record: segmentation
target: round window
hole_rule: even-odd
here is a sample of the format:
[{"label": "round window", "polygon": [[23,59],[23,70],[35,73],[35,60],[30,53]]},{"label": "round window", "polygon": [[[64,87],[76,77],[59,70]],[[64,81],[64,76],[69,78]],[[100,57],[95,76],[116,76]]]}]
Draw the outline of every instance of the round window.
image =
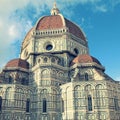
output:
[{"label": "round window", "polygon": [[54,45],[49,44],[46,46],[46,50],[52,50],[53,46]]}]

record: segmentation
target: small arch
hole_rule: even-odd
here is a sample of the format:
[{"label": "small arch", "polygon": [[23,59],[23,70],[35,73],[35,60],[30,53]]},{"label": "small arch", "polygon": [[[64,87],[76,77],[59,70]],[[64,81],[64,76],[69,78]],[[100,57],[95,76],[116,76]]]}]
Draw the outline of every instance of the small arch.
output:
[{"label": "small arch", "polygon": [[74,94],[75,98],[77,98],[81,96],[80,89],[80,85],[76,85],[74,88]]},{"label": "small arch", "polygon": [[52,95],[57,95],[57,90],[56,89],[52,89],[51,91]]},{"label": "small arch", "polygon": [[77,90],[80,90],[80,85],[76,85],[74,88],[75,92]]},{"label": "small arch", "polygon": [[27,89],[27,93],[28,95],[32,95],[32,91],[29,89]]},{"label": "small arch", "polygon": [[47,69],[45,69],[40,73],[43,75],[49,74],[51,72]]},{"label": "small arch", "polygon": [[56,70],[52,70],[52,74],[57,75],[57,71]]},{"label": "small arch", "polygon": [[59,77],[63,77],[64,75],[64,73],[63,72],[59,72],[58,75]]},{"label": "small arch", "polygon": [[55,58],[51,58],[51,62],[54,63],[56,62]]},{"label": "small arch", "polygon": [[40,93],[40,94],[44,95],[48,93],[47,89],[42,89]]},{"label": "small arch", "polygon": [[101,84],[97,84],[95,88],[97,90],[103,89],[105,87]]},{"label": "small arch", "polygon": [[92,89],[92,86],[89,84],[85,86],[85,90],[88,91]]}]

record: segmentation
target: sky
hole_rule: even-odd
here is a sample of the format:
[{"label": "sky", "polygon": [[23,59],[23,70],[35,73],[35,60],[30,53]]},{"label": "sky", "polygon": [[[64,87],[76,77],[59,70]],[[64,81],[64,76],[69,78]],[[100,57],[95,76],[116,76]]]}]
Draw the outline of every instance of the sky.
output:
[{"label": "sky", "polygon": [[[118,81],[120,81],[120,0],[56,0],[57,4],[57,6],[64,17],[72,21],[80,26],[80,27],[84,32],[87,38],[90,52],[90,54],[98,59],[106,69],[106,73],[114,79]],[[19,57],[20,49],[22,42],[23,41],[26,34],[35,24],[39,18],[45,15],[50,15],[50,11],[53,5],[54,0],[0,0],[0,68],[2,69],[5,65],[6,63],[12,59],[17,58]]]}]

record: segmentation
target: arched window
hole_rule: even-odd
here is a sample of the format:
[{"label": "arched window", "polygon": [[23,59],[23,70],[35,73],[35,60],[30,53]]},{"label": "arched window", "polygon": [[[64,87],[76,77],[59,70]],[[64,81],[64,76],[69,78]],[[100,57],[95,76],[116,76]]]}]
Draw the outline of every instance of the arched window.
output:
[{"label": "arched window", "polygon": [[2,97],[0,95],[0,112],[2,109]]},{"label": "arched window", "polygon": [[89,79],[88,73],[85,73],[85,80],[88,81]]},{"label": "arched window", "polygon": [[47,112],[47,102],[45,98],[44,98],[42,102],[43,106],[42,104],[42,112]]},{"label": "arched window", "polygon": [[78,84],[76,87],[75,85],[74,91],[75,95],[74,93],[75,97],[76,98],[77,98],[81,96],[81,92],[80,94],[81,90],[80,92],[80,86]]},{"label": "arched window", "polygon": [[13,77],[9,76],[8,83],[11,84],[12,82],[12,78]]},{"label": "arched window", "polygon": [[92,111],[92,98],[90,94],[88,97],[88,111]]},{"label": "arched window", "polygon": [[95,90],[96,88],[96,107],[105,106],[106,105],[104,97],[105,95],[104,86],[102,84],[98,84],[98,86],[97,84]]},{"label": "arched window", "polygon": [[30,112],[30,100],[29,97],[26,101],[26,112]]}]

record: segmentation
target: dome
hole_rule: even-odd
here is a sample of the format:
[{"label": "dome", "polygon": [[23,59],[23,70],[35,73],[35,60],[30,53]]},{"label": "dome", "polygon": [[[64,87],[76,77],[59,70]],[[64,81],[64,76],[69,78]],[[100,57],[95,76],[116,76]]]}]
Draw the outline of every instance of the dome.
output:
[{"label": "dome", "polygon": [[69,20],[65,18],[60,14],[57,15],[45,16],[40,19],[37,23],[36,26],[36,30],[51,30],[64,28],[68,28],[68,32],[74,35],[75,36],[80,38],[84,41],[86,41],[86,38],[82,30],[75,24]]},{"label": "dome", "polygon": [[14,59],[10,61],[6,64],[5,68],[9,68],[10,67],[11,68],[18,67],[26,69],[29,69],[29,63],[26,61],[19,58],[18,59]]},{"label": "dome", "polygon": [[82,54],[84,55],[80,55],[73,59],[72,63],[70,64],[72,65],[77,63],[81,64],[79,63],[93,63],[93,62],[98,64],[101,65],[101,63],[95,58],[87,54]]}]

